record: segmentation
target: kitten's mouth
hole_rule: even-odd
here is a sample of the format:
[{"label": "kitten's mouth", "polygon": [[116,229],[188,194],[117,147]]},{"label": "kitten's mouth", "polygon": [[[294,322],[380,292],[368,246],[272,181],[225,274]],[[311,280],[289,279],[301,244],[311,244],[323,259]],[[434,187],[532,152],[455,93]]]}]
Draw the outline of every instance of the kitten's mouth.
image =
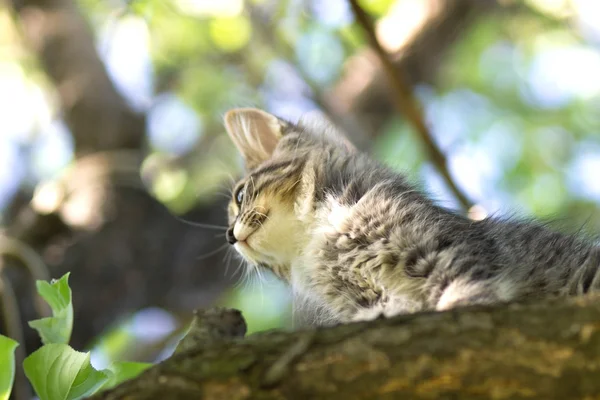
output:
[{"label": "kitten's mouth", "polygon": [[245,240],[243,241],[239,241],[235,243],[234,247],[239,254],[243,256],[247,261],[254,262],[258,259],[259,255]]},{"label": "kitten's mouth", "polygon": [[252,250],[252,248],[247,242],[247,238],[246,240],[238,241],[237,240],[236,245],[240,245],[238,246],[245,248]]}]

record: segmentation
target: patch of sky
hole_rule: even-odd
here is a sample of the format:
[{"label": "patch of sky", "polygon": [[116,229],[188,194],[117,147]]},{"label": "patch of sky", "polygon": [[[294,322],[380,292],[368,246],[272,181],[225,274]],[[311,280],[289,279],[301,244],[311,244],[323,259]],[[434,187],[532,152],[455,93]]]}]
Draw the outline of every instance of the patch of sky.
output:
[{"label": "patch of sky", "polygon": [[153,89],[152,73],[153,74],[151,58],[149,53],[150,35],[146,21],[140,17],[132,15],[111,20],[100,30],[98,49],[110,77],[118,90],[133,108],[139,111],[144,111],[151,105]]},{"label": "patch of sky", "polygon": [[571,193],[577,196],[592,200],[600,203],[600,144],[596,142],[581,142],[577,147],[572,161],[567,170],[568,182],[568,188]]},{"label": "patch of sky", "polygon": [[518,125],[507,120],[501,120],[491,125],[486,131],[481,133],[479,138],[473,142],[464,142],[454,148],[448,155],[448,162],[450,170],[459,186],[473,199],[486,208],[496,208],[493,199],[499,197],[498,183],[504,172],[510,169],[517,163],[521,156],[523,143],[520,137],[521,133]]},{"label": "patch of sky", "polygon": [[231,17],[236,16],[242,13],[244,4],[244,0],[221,0],[217,1],[205,0],[174,0],[175,4],[181,12],[198,17]]},{"label": "patch of sky", "polygon": [[[425,104],[426,117],[431,128],[435,141],[448,156],[448,167],[458,186],[464,190],[468,196],[486,208],[498,209],[497,198],[501,195],[497,183],[503,172],[513,167],[520,159],[523,145],[521,124],[518,119],[499,118],[498,112],[487,97],[463,88],[452,91],[441,96],[437,96],[425,88],[421,88],[418,94]],[[432,189],[437,192],[446,184],[433,178],[426,167],[425,176],[430,182]],[[442,197],[446,197],[445,190],[440,192]]]},{"label": "patch of sky", "polygon": [[305,114],[318,108],[318,106],[311,100],[305,97],[295,98],[288,98],[271,95],[266,95],[266,109],[270,112],[282,118],[295,123],[299,121]]},{"label": "patch of sky", "polygon": [[9,139],[22,143],[30,142],[35,134],[36,125],[44,121],[49,119],[50,110],[41,89],[27,78],[21,66],[12,62],[0,62],[0,121],[2,121],[2,138]]},{"label": "patch of sky", "polygon": [[499,169],[505,172],[513,168],[522,157],[524,147],[523,130],[523,125],[521,120],[516,117],[511,118],[505,118],[499,119],[491,124],[488,129],[482,132],[478,141],[480,147],[487,153],[489,158],[492,159]]},{"label": "patch of sky", "polygon": [[262,89],[273,93],[282,96],[296,97],[310,93],[310,88],[298,74],[295,67],[280,59],[275,59],[270,62],[266,70],[264,79]]},{"label": "patch of sky", "polygon": [[39,129],[49,123],[52,112],[48,99],[42,87],[28,78],[20,65],[13,62],[0,62],[0,120],[3,124],[0,136],[0,210],[6,206],[18,188],[23,179],[29,178],[26,163],[31,144],[36,140]]},{"label": "patch of sky", "polygon": [[304,71],[311,80],[320,85],[328,84],[334,81],[338,76],[341,70],[345,57],[344,50],[340,41],[333,33],[316,25],[312,25],[308,30],[301,34],[296,43],[295,48],[296,58],[300,68]]},{"label": "patch of sky", "polygon": [[468,193],[471,198],[479,200],[482,199],[487,195],[489,183],[495,182],[500,175],[500,170],[497,165],[491,157],[487,149],[482,146],[470,143],[465,143],[455,148],[453,152],[448,157],[448,163],[457,184]]},{"label": "patch of sky", "polygon": [[279,59],[275,59],[269,65],[267,69],[264,82],[261,88],[262,91],[266,109],[272,113],[290,121],[295,122],[305,114],[310,111],[319,107],[311,100],[311,89],[302,79],[298,74],[293,66]]},{"label": "patch of sky", "polygon": [[600,94],[600,81],[599,77],[600,65],[600,51],[584,46],[574,45],[566,47],[548,48],[537,53],[533,59],[527,74],[527,84],[521,92],[523,99],[532,106],[544,109],[556,109],[564,107],[576,99],[586,100]]},{"label": "patch of sky", "polygon": [[111,363],[110,357],[105,352],[98,348],[95,348],[90,351],[90,362],[93,368],[97,370],[101,370],[107,368]]},{"label": "patch of sky", "polygon": [[177,323],[173,315],[165,310],[158,308],[146,308],[135,313],[132,318],[126,329],[127,331],[138,339],[144,341],[156,341],[161,339],[168,335],[176,329]]},{"label": "patch of sky", "polygon": [[442,177],[432,165],[428,163],[424,163],[420,170],[420,179],[424,184],[424,189],[428,197],[430,198],[439,205],[446,208],[458,210],[460,209],[460,205],[453,194],[448,187]]},{"label": "patch of sky", "polygon": [[572,0],[577,11],[575,19],[584,37],[588,38],[592,42],[600,43],[600,1],[596,0]]},{"label": "patch of sky", "polygon": [[502,41],[489,46],[482,54],[479,61],[479,73],[482,80],[487,84],[491,85],[493,89],[503,92],[513,90],[517,85],[526,71],[526,64],[525,59],[520,49],[513,44],[507,41]]},{"label": "patch of sky", "polygon": [[0,135],[0,211],[2,211],[8,204],[18,189],[22,179],[24,178],[26,171],[23,161],[22,152],[19,146],[12,142],[7,141],[4,137]]},{"label": "patch of sky", "polygon": [[30,167],[32,176],[35,181],[41,181],[55,178],[60,171],[66,166],[73,156],[74,145],[72,136],[68,128],[62,120],[55,120],[42,128],[36,141],[32,145],[30,151]]},{"label": "patch of sky", "polygon": [[165,93],[156,97],[153,105],[148,114],[148,137],[150,142],[153,147],[160,151],[172,154],[179,155],[183,154],[190,150],[199,139],[202,134],[203,126],[202,121],[197,113],[187,105],[176,95],[172,93]]},{"label": "patch of sky", "polygon": [[[467,89],[462,88],[447,93],[440,97],[428,96],[425,100],[425,116],[437,144],[443,151],[447,151],[451,150],[452,146],[458,142],[463,142],[478,133],[482,126],[488,125],[494,118],[496,112],[488,99],[484,96],[476,93]],[[423,98],[422,93],[419,97]]]},{"label": "patch of sky", "polygon": [[354,18],[348,2],[345,0],[329,0],[325,1],[321,0],[312,0],[310,6],[315,17],[321,24],[333,28],[339,28],[350,24]]}]

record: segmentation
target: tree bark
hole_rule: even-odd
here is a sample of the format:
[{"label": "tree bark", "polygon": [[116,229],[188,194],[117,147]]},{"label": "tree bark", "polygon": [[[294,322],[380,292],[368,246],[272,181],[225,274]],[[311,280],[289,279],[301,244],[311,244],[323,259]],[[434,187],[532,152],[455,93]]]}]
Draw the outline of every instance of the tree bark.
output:
[{"label": "tree bark", "polygon": [[96,400],[197,399],[431,399],[591,399],[600,397],[600,297],[596,296],[507,306],[466,308],[443,312],[424,313],[303,332],[269,332],[253,335],[244,340],[235,340],[198,348],[174,356],[134,379],[91,398]]},{"label": "tree bark", "polygon": [[[76,163],[74,171],[62,181],[66,196],[54,213],[41,214],[20,198],[21,204],[7,231],[8,235],[30,245],[42,254],[54,279],[69,271],[76,320],[71,343],[76,349],[86,348],[97,335],[111,326],[118,317],[145,307],[163,307],[176,313],[190,313],[194,308],[210,304],[228,283],[222,267],[223,252],[199,261],[199,256],[206,255],[225,243],[224,239],[215,238],[215,232],[192,227],[175,219],[164,206],[146,192],[139,175],[139,167],[144,156],[145,115],[131,109],[112,83],[95,49],[94,39],[85,19],[71,0],[12,0],[13,9],[20,23],[25,38],[56,88],[62,107],[62,115],[74,138]],[[31,278],[22,267],[3,269],[10,279],[17,297],[26,335],[25,345],[29,353],[39,345],[37,334],[26,325],[26,321],[40,317],[33,308],[34,291]],[[188,214],[185,219],[220,225],[225,219],[223,201],[214,201],[200,206]]]}]

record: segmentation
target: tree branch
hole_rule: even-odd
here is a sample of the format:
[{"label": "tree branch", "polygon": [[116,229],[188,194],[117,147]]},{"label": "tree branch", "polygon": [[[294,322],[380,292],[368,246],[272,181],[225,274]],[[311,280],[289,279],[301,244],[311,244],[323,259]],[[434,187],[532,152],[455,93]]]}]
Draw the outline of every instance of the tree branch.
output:
[{"label": "tree branch", "polygon": [[[430,7],[421,28],[396,52],[390,56],[395,67],[404,72],[404,76],[410,87],[422,83],[433,84],[436,80],[440,66],[444,65],[444,58],[453,47],[454,43],[458,40],[478,21],[494,12],[507,8],[499,6],[501,2],[494,0],[446,0],[440,1],[430,0],[429,3],[435,5]],[[375,57],[370,57],[370,52],[363,52],[350,60],[345,74],[329,95],[337,99],[342,113],[351,115],[360,120],[368,127],[368,133],[377,134],[388,119],[395,111],[389,86],[387,74]],[[360,86],[355,83],[363,82]]]},{"label": "tree branch", "polygon": [[346,115],[342,116],[339,109],[335,104],[337,99],[329,98],[321,86],[313,81],[303,69],[297,66],[296,57],[293,49],[289,43],[288,44],[281,33],[277,31],[276,23],[277,19],[275,15],[267,15],[266,12],[259,7],[249,4],[247,7],[247,12],[256,33],[257,39],[271,48],[277,55],[281,57],[294,67],[297,74],[309,88],[311,93],[311,98],[320,109],[330,118],[332,123],[339,129],[355,144],[362,149],[368,147],[369,139],[361,127],[361,123],[351,115]]},{"label": "tree branch", "polygon": [[[600,394],[600,297],[594,296],[525,304],[513,304],[489,308],[477,307],[401,316],[391,319],[345,325],[308,332],[267,332],[207,347],[202,346],[174,356],[134,379],[92,398],[97,400],[178,399],[356,399],[379,398],[386,399],[449,398],[472,399],[573,399],[594,398]],[[265,383],[265,379],[276,364],[280,369],[279,378]]]},{"label": "tree branch", "polygon": [[387,52],[383,49],[376,36],[372,21],[362,8],[358,5],[357,0],[349,0],[357,22],[361,25],[367,36],[372,48],[375,50],[388,77],[393,90],[393,99],[399,113],[404,116],[413,127],[419,136],[431,161],[441,175],[452,192],[463,208],[467,210],[471,207],[472,203],[457,185],[454,181],[449,171],[446,158],[434,141],[431,133],[425,122],[422,111],[412,92],[411,88],[406,82],[402,71],[396,66],[392,62]]}]

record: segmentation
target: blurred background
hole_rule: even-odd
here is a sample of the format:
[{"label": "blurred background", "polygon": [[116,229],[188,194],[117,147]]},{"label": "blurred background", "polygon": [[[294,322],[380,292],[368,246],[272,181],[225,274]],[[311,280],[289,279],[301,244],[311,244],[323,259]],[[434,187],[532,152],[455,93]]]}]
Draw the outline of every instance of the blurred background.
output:
[{"label": "blurred background", "polygon": [[[293,121],[316,113],[331,120],[360,147],[419,182],[439,203],[479,218],[496,213],[554,218],[563,230],[600,233],[600,7],[598,0],[363,0],[357,2],[374,21],[375,36],[420,103],[434,144],[445,154],[444,166],[431,161],[421,135],[395,109],[390,84],[347,0],[1,0],[0,11],[0,233],[38,251],[54,279],[70,270],[76,319],[72,345],[80,350],[93,349],[93,362],[100,369],[113,359],[152,360],[166,356],[183,332],[194,308],[220,304],[242,309],[251,332],[291,326],[289,290],[277,280],[240,279],[240,260],[225,246],[224,229],[195,226],[183,221],[225,226],[229,187],[241,176],[243,165],[221,124],[224,111],[237,106],[256,106]],[[5,257],[2,273],[14,290],[23,322],[35,318],[31,277],[20,256]],[[451,190],[440,169],[445,169],[469,202],[466,208]],[[35,334],[24,326],[28,353],[37,347]]]}]

